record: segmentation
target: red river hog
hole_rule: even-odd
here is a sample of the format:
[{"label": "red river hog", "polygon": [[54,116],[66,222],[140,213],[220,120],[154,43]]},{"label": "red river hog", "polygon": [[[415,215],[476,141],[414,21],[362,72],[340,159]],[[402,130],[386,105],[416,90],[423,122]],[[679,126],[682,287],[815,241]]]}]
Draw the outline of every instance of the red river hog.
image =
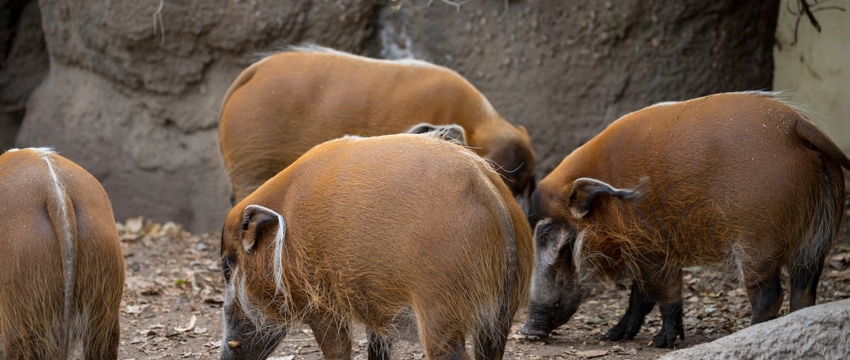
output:
[{"label": "red river hog", "polygon": [[265,359],[295,322],[309,325],[326,359],[351,359],[351,322],[362,323],[369,333],[369,359],[387,359],[391,338],[413,325],[429,359],[467,359],[464,343],[468,334],[473,338],[475,359],[501,359],[514,312],[525,302],[533,258],[531,234],[524,215],[501,178],[485,160],[465,148],[435,136],[402,134],[363,138],[350,136],[326,142],[312,149],[235,206],[227,216],[222,233],[222,268],[226,281],[222,359]]},{"label": "red river hog", "polygon": [[633,281],[627,312],[603,337],[609,340],[631,339],[638,333],[646,315],[658,304],[663,327],[653,340],[654,347],[670,347],[678,337],[684,338],[682,319],[682,267],[717,264],[740,277],[750,300],[753,324],[776,318],[783,301],[779,274],[784,265],[790,276],[791,312],[814,304],[824,259],[839,231],[844,209],[844,180],[842,168],[850,169],[850,161],[828,137],[795,109],[768,92],[722,93],[682,102],[662,103],[625,115],[564,159],[560,165],[541,181],[532,197],[529,219],[534,229],[536,262],[531,283],[529,317],[523,333],[542,336],[569,320],[583,300],[588,279],[628,277]]},{"label": "red river hog", "polygon": [[0,274],[0,359],[66,359],[77,341],[83,345],[82,357],[89,360],[117,359],[119,342],[119,310],[124,281],[124,261],[110,201],[99,182],[78,165],[46,148],[12,149],[0,156],[0,246],[6,268]]},{"label": "red river hog", "polygon": [[480,155],[494,162],[498,171],[514,194],[530,194],[536,162],[529,135],[524,127],[512,125],[500,116],[487,99],[465,79],[450,69],[418,60],[376,60],[316,46],[294,47],[287,51],[271,55],[250,66],[237,77],[224,97],[219,130],[221,152],[232,186],[235,204],[317,144],[346,135],[374,136],[406,132],[420,123],[438,125],[459,124],[465,131],[468,145]]}]

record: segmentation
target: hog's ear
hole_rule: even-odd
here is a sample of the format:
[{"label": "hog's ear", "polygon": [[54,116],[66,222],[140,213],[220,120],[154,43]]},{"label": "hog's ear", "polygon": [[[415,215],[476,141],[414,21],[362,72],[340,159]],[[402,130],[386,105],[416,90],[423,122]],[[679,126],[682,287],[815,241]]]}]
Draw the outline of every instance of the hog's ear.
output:
[{"label": "hog's ear", "polygon": [[436,130],[437,126],[429,123],[420,123],[416,125],[415,125],[407,131],[407,133],[412,134],[422,134],[430,132]]},{"label": "hog's ear", "polygon": [[528,130],[522,125],[517,125],[516,128],[523,134],[527,137],[529,137],[530,136]]},{"label": "hog's ear", "polygon": [[464,128],[459,125],[453,124],[449,125],[443,126],[437,128],[439,136],[446,140],[452,141],[462,145],[467,146],[468,145],[466,136]]},{"label": "hog's ear", "polygon": [[573,216],[579,219],[587,215],[591,210],[594,201],[599,194],[608,194],[623,199],[631,199],[636,197],[641,193],[640,189],[646,180],[641,178],[641,182],[636,189],[619,189],[599,180],[591,178],[579,178],[574,181],[570,189],[568,201],[568,206]]},{"label": "hog's ear", "polygon": [[414,134],[436,133],[436,135],[445,140],[454,142],[466,146],[467,142],[465,131],[463,127],[457,124],[443,125],[435,125],[428,123],[420,123],[408,130],[407,133]]},{"label": "hog's ear", "polygon": [[277,230],[275,236],[275,249],[278,250],[282,245],[286,227],[286,223],[284,217],[271,209],[258,205],[248,205],[245,209],[243,213],[241,228],[242,228],[242,244],[246,253],[249,253],[255,249],[261,237],[264,232],[273,229],[276,224]]}]

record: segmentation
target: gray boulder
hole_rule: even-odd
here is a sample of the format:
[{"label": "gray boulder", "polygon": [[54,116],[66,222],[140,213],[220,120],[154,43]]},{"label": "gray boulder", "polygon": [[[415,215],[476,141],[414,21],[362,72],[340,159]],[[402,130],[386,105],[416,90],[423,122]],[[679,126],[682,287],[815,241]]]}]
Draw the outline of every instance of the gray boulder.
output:
[{"label": "gray boulder", "polygon": [[711,342],[672,352],[661,358],[670,360],[697,359],[850,359],[850,299],[805,308],[777,319],[749,327],[730,335]]}]

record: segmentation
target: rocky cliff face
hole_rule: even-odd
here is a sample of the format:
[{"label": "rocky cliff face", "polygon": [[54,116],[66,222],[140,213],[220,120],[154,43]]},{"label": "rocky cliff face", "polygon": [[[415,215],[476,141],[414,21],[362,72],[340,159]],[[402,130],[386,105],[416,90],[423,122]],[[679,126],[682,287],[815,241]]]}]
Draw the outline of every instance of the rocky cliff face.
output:
[{"label": "rocky cliff face", "polygon": [[50,145],[91,171],[109,191],[118,219],[140,215],[163,221],[179,221],[191,229],[217,231],[228,208],[229,191],[218,152],[217,124],[221,98],[234,77],[261,54],[291,44],[310,42],[376,57],[416,57],[454,68],[482,90],[507,119],[526,126],[532,134],[540,161],[540,177],[553,168],[568,153],[624,113],[658,101],[683,99],[721,91],[770,88],[772,72],[771,50],[778,2],[698,1],[669,2],[645,0],[594,2],[566,0],[532,1],[476,0],[457,7],[436,1],[334,0],[265,1],[261,0],[168,1],[41,0],[39,4],[51,71],[28,101],[25,118],[17,138],[17,146]]},{"label": "rocky cliff face", "polygon": [[510,2],[507,11],[502,1],[490,1],[465,4],[457,12],[453,7],[433,5],[429,8],[408,8],[388,17],[396,23],[407,21],[405,28],[415,55],[456,69],[480,88],[506,118],[529,127],[538,154],[540,175],[548,173],[573,149],[592,137],[621,115],[660,101],[681,100],[718,92],[770,88],[773,70],[771,52],[778,2],[694,1],[553,1]]},{"label": "rocky cliff face", "polygon": [[217,127],[221,98],[230,83],[245,66],[258,59],[259,52],[308,39],[349,51],[357,51],[370,32],[370,19],[376,8],[373,1],[330,2],[322,1],[163,1],[160,13],[158,1],[45,1],[39,2],[44,22],[44,32],[51,58],[50,73],[30,99],[27,115],[18,137],[17,146],[50,145],[94,174],[103,184],[112,199],[116,216],[120,219],[141,215],[161,221],[178,221],[193,230],[218,230],[229,205],[229,190],[218,153]]},{"label": "rocky cliff face", "polygon": [[14,146],[15,138],[25,114],[25,104],[32,91],[36,88],[46,75],[49,67],[48,56],[41,27],[41,18],[37,2],[30,0],[0,0],[0,152]]}]

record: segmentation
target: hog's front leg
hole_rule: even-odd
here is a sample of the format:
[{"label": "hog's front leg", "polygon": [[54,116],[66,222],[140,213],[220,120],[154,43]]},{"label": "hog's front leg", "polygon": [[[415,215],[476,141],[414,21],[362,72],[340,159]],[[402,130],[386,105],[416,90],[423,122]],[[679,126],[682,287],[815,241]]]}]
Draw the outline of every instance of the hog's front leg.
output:
[{"label": "hog's front leg", "polygon": [[313,334],[325,358],[331,360],[351,360],[351,354],[350,323],[346,322],[342,319],[335,318],[333,315],[318,316],[311,317],[307,324],[313,329]]},{"label": "hog's front leg", "polygon": [[628,307],[624,315],[618,323],[613,327],[603,336],[603,340],[610,340],[614,341],[623,340],[630,340],[639,332],[646,316],[655,307],[655,302],[649,298],[639,284],[636,279],[632,284]]}]

